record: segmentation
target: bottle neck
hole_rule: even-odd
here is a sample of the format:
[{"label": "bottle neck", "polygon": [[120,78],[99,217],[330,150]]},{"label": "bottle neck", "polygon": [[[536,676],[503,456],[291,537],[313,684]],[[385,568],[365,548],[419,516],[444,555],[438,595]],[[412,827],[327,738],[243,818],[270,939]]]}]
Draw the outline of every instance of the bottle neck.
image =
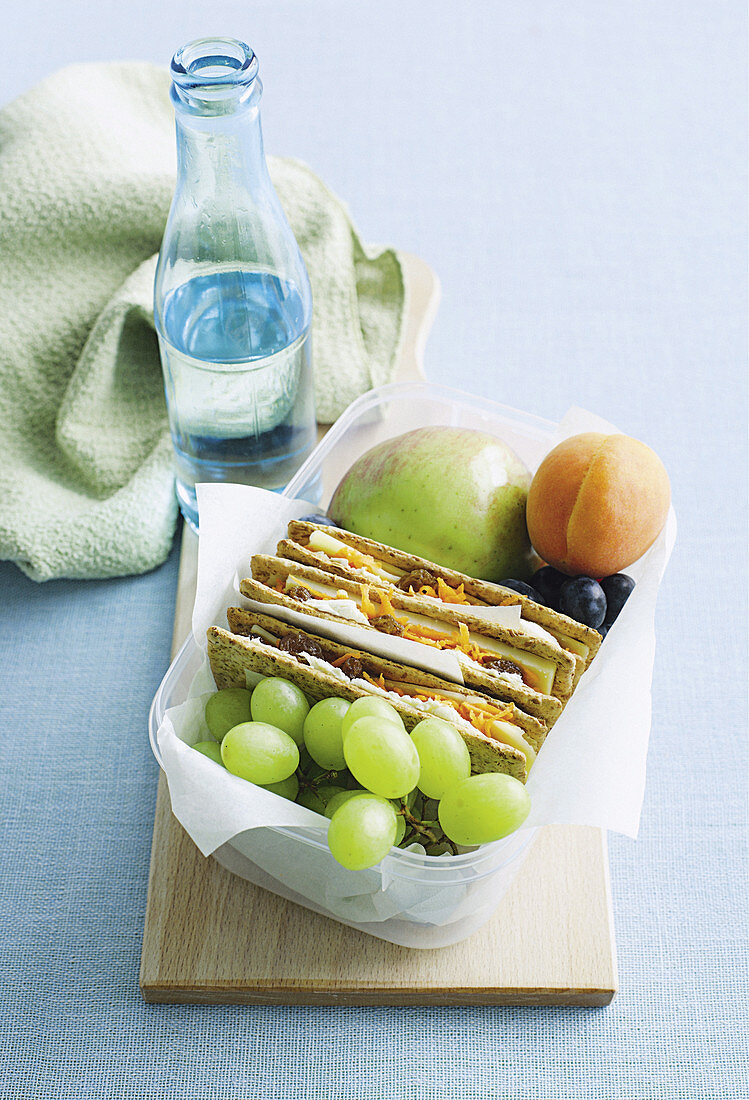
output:
[{"label": "bottle neck", "polygon": [[[192,193],[196,190],[217,196],[230,184],[232,191],[238,187],[254,191],[258,185],[266,185],[268,177],[264,151],[259,105],[248,104],[233,112],[219,115],[203,115],[182,110],[178,107],[175,112],[177,145],[178,189],[188,188]],[[258,89],[257,102],[261,98]]]}]

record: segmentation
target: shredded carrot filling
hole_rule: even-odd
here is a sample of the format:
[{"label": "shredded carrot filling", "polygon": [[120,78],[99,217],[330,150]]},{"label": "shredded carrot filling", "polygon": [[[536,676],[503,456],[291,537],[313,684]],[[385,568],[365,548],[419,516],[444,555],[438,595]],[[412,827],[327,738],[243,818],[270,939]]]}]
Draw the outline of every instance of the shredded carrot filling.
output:
[{"label": "shredded carrot filling", "polygon": [[443,602],[463,604],[470,604],[471,602],[465,595],[463,582],[455,589],[450,586],[439,576],[437,581],[438,589],[438,596]]},{"label": "shredded carrot filling", "polygon": [[423,626],[408,623],[406,631],[405,637],[412,637],[417,640],[423,640],[430,639],[437,642],[441,645],[449,645],[451,641],[450,636],[439,631],[435,631]]},{"label": "shredded carrot filling", "polygon": [[499,713],[490,714],[481,708],[476,707],[466,703],[459,706],[459,712],[477,728],[481,729],[484,734],[490,737],[494,737],[493,722],[499,720],[505,720],[514,724],[511,711],[503,711]]},{"label": "shredded carrot filling", "polygon": [[408,692],[399,686],[385,680],[383,674],[376,680],[365,673],[367,680],[376,685],[403,697],[412,697],[426,702],[434,700],[441,704],[449,706],[466,721],[489,737],[494,737],[493,722],[499,720],[513,721],[511,707],[498,710],[487,707],[477,706],[468,702],[460,702],[423,691]]},{"label": "shredded carrot filling", "polygon": [[326,553],[331,557],[335,557],[342,558],[358,568],[376,567],[377,563],[373,557],[357,550],[351,547],[344,549],[327,550]]},{"label": "shredded carrot filling", "polygon": [[488,715],[471,707],[466,704],[461,704],[456,708],[461,716],[470,722],[471,725],[478,729],[487,736],[492,737],[492,723],[493,719]]},{"label": "shredded carrot filling", "polygon": [[331,662],[333,667],[338,667],[342,665],[349,657],[353,657],[353,654],[347,653]]},{"label": "shredded carrot filling", "polygon": [[419,625],[407,624],[404,635],[405,639],[418,641],[442,649],[450,649],[457,648],[477,662],[493,659],[493,655],[484,651],[470,640],[468,628],[465,623],[458,623],[458,637],[444,634]]},{"label": "shredded carrot filling", "polygon": [[374,685],[379,687],[387,691],[383,673],[376,679],[372,677],[364,670],[363,675],[365,679]]},{"label": "shredded carrot filling", "polygon": [[[378,568],[378,563],[374,557],[349,546],[340,548],[326,549],[323,553],[330,558],[337,558],[342,559],[351,565],[358,568],[367,568],[372,569],[376,572]],[[318,555],[322,551],[316,550],[311,550]],[[308,540],[306,547],[310,549]]]},{"label": "shredded carrot filling", "polygon": [[[397,619],[397,614],[391,603],[390,596],[384,591],[380,589],[374,589],[380,606],[380,614],[389,615]],[[398,621],[404,622],[404,620],[402,619]]]},{"label": "shredded carrot filling", "polygon": [[407,632],[402,636],[407,640],[413,640],[425,645],[440,649],[444,648],[443,643],[435,639],[429,638],[425,636],[420,636]]},{"label": "shredded carrot filling", "polygon": [[370,585],[361,585],[360,588],[361,593],[360,608],[363,614],[369,619],[375,614],[375,609],[370,597]]},{"label": "shredded carrot filling", "polygon": [[[360,588],[361,594],[361,610],[369,620],[374,616],[389,615],[405,626],[407,626],[407,620],[399,616],[391,603],[390,596],[383,589],[362,584]],[[375,596],[377,603],[373,602],[371,591]]]},{"label": "shredded carrot filling", "polygon": [[[445,603],[467,605],[473,605],[473,602],[465,595],[463,581],[457,588],[453,588],[446,583],[442,578],[437,577],[437,587],[428,584],[424,584],[419,587],[416,594],[422,596],[440,600]],[[410,592],[415,591],[410,586]]]},{"label": "shredded carrot filling", "polygon": [[[460,622],[458,636],[449,637],[419,626],[408,625],[403,636],[408,640],[414,640],[441,649],[458,649],[477,663],[484,664],[490,661],[496,660],[496,655],[481,648],[470,640],[467,624]],[[520,673],[524,683],[528,683],[532,675],[523,669]],[[531,681],[530,686],[535,686]]]}]

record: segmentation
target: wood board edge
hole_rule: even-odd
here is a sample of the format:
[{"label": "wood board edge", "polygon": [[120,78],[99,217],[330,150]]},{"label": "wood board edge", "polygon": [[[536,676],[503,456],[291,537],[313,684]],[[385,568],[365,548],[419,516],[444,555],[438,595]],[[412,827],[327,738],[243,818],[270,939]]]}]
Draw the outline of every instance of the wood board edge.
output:
[{"label": "wood board edge", "polygon": [[484,989],[473,991],[457,991],[453,988],[422,990],[365,989],[339,990],[322,986],[316,989],[290,988],[276,985],[260,985],[251,989],[163,985],[147,982],[140,987],[144,1000],[151,1004],[238,1005],[319,1006],[337,1005],[355,1007],[387,1006],[396,1007],[421,1006],[452,1007],[479,1006],[576,1007],[603,1007],[611,1003],[617,992],[615,988]]}]

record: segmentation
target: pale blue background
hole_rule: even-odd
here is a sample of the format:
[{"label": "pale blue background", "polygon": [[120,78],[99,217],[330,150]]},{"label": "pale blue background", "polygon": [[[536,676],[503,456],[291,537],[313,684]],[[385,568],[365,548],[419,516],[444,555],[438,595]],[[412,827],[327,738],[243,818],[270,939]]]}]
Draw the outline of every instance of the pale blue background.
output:
[{"label": "pale blue background", "polygon": [[180,1008],[143,1006],[137,979],[157,770],[144,735],[147,706],[168,661],[177,556],[149,576],[108,582],[35,584],[2,565],[3,724],[1,953],[8,967],[2,984],[0,1096],[21,1100],[168,1097],[178,1100],[433,1100],[747,1097],[746,721],[745,5],[725,0],[583,0],[519,2],[212,3],[147,2],[49,5],[35,0],[14,6],[3,21],[2,99],[9,99],[58,66],[78,59],[143,58],[166,63],[175,46],[200,34],[230,32],[253,43],[261,59],[267,148],[306,159],[347,201],[364,237],[418,252],[439,271],[445,295],[426,356],[429,376],[556,419],[574,401],[657,447],[671,473],[681,533],[660,597],[649,776],[640,840],[610,843],[622,993],[602,1010]]}]

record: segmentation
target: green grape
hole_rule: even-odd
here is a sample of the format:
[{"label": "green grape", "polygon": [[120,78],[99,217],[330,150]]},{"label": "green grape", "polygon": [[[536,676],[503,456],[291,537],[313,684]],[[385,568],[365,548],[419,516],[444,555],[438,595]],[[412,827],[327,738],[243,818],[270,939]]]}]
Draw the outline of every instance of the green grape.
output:
[{"label": "green grape", "polygon": [[419,722],[411,732],[411,737],[417,749],[420,762],[420,774],[417,787],[430,798],[439,799],[460,780],[469,777],[471,770],[470,756],[464,741],[453,725],[439,717],[430,717]]},{"label": "green grape", "polygon": [[221,758],[221,748],[217,741],[202,741],[194,744],[192,747],[206,756],[215,762],[223,766],[223,762]]},{"label": "green grape", "polygon": [[512,833],[524,822],[530,810],[530,798],[523,784],[509,775],[498,773],[488,773],[472,776],[457,783],[441,800],[439,806],[439,821],[446,835],[458,845],[474,846],[497,840]]},{"label": "green grape", "polygon": [[265,784],[261,784],[263,788],[291,801],[296,799],[299,789],[299,782],[296,775],[293,773],[285,779],[275,783]]},{"label": "green grape", "polygon": [[351,727],[356,720],[363,717],[376,717],[382,721],[388,721],[404,729],[400,715],[388,701],[376,695],[369,695],[358,698],[351,703],[347,712],[342,721],[342,739],[345,740]]},{"label": "green grape", "polygon": [[325,807],[325,816],[331,818],[340,805],[344,804],[347,800],[361,792],[361,788],[350,790],[340,790],[329,799]]},{"label": "green grape", "polygon": [[340,698],[331,697],[322,700],[313,705],[304,721],[303,729],[304,743],[312,758],[323,768],[337,770],[346,767],[342,744],[342,721],[350,705],[348,701]]},{"label": "green grape", "polygon": [[205,720],[212,735],[217,741],[221,741],[227,732],[236,725],[249,721],[251,716],[250,709],[250,691],[243,688],[229,688],[219,690],[208,699],[205,706]]},{"label": "green grape", "polygon": [[252,693],[251,702],[252,720],[273,725],[287,733],[300,748],[303,743],[303,725],[310,708],[306,697],[300,688],[291,682],[280,677],[266,677],[257,684]]},{"label": "green grape", "polygon": [[362,791],[339,806],[333,815],[328,830],[328,845],[333,856],[341,865],[350,869],[359,870],[376,865],[387,855],[394,842],[397,830],[397,816],[392,804],[386,799]]},{"label": "green grape", "polygon": [[362,717],[351,725],[344,741],[344,755],[350,771],[362,786],[371,792],[386,798],[398,798],[406,795],[416,786],[419,776],[419,758],[415,745],[401,724],[385,721],[380,717]]},{"label": "green grape", "polygon": [[299,762],[299,753],[297,745],[287,733],[272,725],[257,721],[250,721],[233,727],[224,737],[221,747],[222,760],[227,769],[234,774],[260,785],[280,782],[294,773]]}]

